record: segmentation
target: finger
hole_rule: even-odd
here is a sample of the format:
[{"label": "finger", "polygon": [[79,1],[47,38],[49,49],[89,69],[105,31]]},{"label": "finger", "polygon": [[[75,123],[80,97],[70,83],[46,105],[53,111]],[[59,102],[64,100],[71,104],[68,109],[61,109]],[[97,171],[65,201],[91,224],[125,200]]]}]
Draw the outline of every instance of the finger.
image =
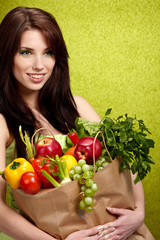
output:
[{"label": "finger", "polygon": [[126,209],[116,208],[106,207],[108,208],[106,208],[109,213],[116,215],[124,215],[127,210]]},{"label": "finger", "polygon": [[107,227],[109,228],[105,228],[99,232],[98,236],[101,237],[102,237],[109,234],[110,233],[114,232],[115,230],[115,228],[113,227]]},{"label": "finger", "polygon": [[106,230],[110,228],[116,227],[114,226],[114,222],[117,220],[113,220],[115,221],[109,222],[103,225],[103,229],[100,231]]},{"label": "finger", "polygon": [[82,237],[87,237],[96,235],[103,229],[103,225],[100,225],[89,229],[80,231],[81,238]]},{"label": "finger", "polygon": [[104,225],[104,229],[105,229],[112,228],[110,227],[116,228],[116,232],[117,230],[117,229],[121,224],[121,220],[122,219],[118,218],[112,222],[110,222]]}]

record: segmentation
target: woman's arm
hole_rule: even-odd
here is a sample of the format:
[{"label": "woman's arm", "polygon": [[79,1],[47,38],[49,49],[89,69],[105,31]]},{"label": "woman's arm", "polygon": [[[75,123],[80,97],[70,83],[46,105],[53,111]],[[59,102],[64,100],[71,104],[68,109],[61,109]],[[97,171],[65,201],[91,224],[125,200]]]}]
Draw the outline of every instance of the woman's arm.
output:
[{"label": "woman's arm", "polygon": [[[54,238],[36,227],[19,214],[15,211],[6,205],[5,201],[6,197],[6,183],[4,179],[0,176],[0,204],[1,208],[0,215],[0,231],[3,232],[8,235],[17,240],[37,240],[52,240],[56,238]],[[8,129],[5,120],[1,114],[0,115],[0,133],[1,131],[0,138],[0,150],[1,154],[0,163],[0,169],[2,172],[5,168],[5,150],[10,137]]]},{"label": "woman's arm", "polygon": [[136,177],[136,173],[134,176],[131,172],[132,181],[132,185],[134,197],[135,205],[135,210],[139,216],[138,221],[140,226],[143,222],[145,217],[145,201],[143,185],[141,181],[139,181],[139,182],[135,184],[134,181]]}]

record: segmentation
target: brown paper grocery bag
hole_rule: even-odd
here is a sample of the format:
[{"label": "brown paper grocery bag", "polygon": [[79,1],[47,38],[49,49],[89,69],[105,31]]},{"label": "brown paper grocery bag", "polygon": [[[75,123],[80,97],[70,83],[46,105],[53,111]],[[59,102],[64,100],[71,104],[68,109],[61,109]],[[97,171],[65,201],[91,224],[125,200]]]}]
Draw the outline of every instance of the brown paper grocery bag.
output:
[{"label": "brown paper grocery bag", "polygon": [[[19,208],[25,216],[33,222],[36,226],[52,235],[58,239],[63,240],[71,233],[80,230],[85,229],[112,221],[117,218],[105,211],[107,206],[130,209],[134,209],[134,202],[131,179],[129,170],[127,170],[120,172],[120,158],[115,158],[107,167],[95,174],[94,180],[98,185],[99,188],[95,196],[97,203],[92,212],[86,212],[78,209],[80,188],[78,181],[73,181],[65,184],[57,188],[51,189],[43,189],[34,195],[24,193],[20,188],[13,191],[14,197]],[[128,240],[155,240],[144,223],[133,235],[128,238]]]}]

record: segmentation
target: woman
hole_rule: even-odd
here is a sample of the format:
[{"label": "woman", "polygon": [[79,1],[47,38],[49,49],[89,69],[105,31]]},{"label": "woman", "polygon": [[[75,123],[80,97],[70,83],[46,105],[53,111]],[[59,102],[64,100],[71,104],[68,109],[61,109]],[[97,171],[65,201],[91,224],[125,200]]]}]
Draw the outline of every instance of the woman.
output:
[{"label": "woman", "polygon": [[[51,129],[56,137],[65,138],[65,134],[68,132],[68,128],[74,127],[75,118],[79,116],[90,121],[101,121],[98,115],[87,101],[79,96],[73,96],[70,89],[70,84],[68,64],[68,54],[62,34],[56,21],[52,15],[42,10],[34,8],[30,8],[18,7],[9,12],[3,20],[0,26],[0,133],[0,150],[1,154],[0,165],[0,169],[4,170],[9,161],[13,160],[13,156],[22,157],[26,156],[25,147],[20,138],[19,133],[19,125],[32,136],[36,129],[47,126]],[[144,196],[142,184],[139,183],[133,186],[136,210],[134,211],[122,209],[108,208],[109,213],[118,215],[117,220],[103,226],[99,226],[86,230],[82,230],[69,235],[65,240],[80,239],[87,240],[108,239],[112,240],[117,239],[125,239],[133,233],[142,223],[144,219]],[[0,216],[0,231],[10,236],[15,239],[24,240],[38,240],[42,239],[49,240],[55,238],[44,232],[36,227],[13,209],[12,202],[7,206],[5,202],[6,186],[6,182],[0,177],[0,203],[1,207]],[[15,142],[16,155],[14,155],[13,144]],[[12,158],[8,159],[11,152]]]}]

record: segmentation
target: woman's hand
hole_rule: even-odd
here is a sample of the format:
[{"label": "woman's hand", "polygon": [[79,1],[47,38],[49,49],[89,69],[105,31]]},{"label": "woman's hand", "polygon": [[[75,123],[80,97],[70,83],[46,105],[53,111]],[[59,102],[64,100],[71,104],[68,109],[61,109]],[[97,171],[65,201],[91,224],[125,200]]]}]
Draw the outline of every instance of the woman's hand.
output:
[{"label": "woman's hand", "polygon": [[[105,224],[104,225],[99,236],[98,240],[107,240],[105,239],[112,240],[124,240],[126,239],[136,231],[138,227],[140,227],[144,220],[144,213],[140,211],[137,210],[139,209],[132,210],[116,208],[107,208],[108,212],[114,215],[117,215],[118,217],[115,221]],[[109,230],[111,227],[115,229],[110,233],[109,234]]]},{"label": "woman's hand", "polygon": [[89,228],[91,229],[77,231],[73,233],[72,233],[64,240],[98,240],[98,235],[101,231],[103,228],[103,226],[95,226],[97,227]]}]

